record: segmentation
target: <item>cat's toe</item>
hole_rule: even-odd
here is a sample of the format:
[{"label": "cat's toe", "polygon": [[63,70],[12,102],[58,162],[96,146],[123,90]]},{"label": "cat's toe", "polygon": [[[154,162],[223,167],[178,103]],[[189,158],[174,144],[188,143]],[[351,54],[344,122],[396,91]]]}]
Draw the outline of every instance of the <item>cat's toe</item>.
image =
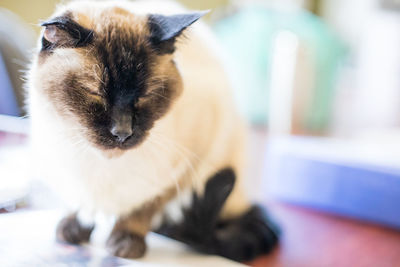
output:
[{"label": "cat's toe", "polygon": [[145,254],[146,250],[146,246],[145,242],[144,237],[138,235],[130,232],[120,230],[122,231],[116,231],[112,232],[107,242],[107,246],[109,250],[114,256],[126,258],[140,258]]},{"label": "cat's toe", "polygon": [[89,227],[85,227],[80,224],[75,214],[71,214],[61,220],[58,224],[56,231],[56,237],[57,241],[69,243],[74,244],[78,244],[89,241],[90,236],[94,228],[93,226]]}]

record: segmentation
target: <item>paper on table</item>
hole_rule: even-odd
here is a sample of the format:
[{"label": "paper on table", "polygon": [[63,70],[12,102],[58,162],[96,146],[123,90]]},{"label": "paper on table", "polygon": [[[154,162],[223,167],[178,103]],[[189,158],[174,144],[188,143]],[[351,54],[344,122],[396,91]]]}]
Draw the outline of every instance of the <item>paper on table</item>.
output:
[{"label": "paper on table", "polygon": [[28,157],[28,149],[24,146],[4,146],[0,148],[0,209],[4,208],[8,208],[12,209],[17,203],[22,202],[27,199],[30,190],[29,185],[31,174],[29,165],[30,161]]},{"label": "paper on table", "polygon": [[242,265],[217,256],[211,256],[198,254],[188,249],[182,244],[155,234],[150,234],[147,240],[149,246],[147,255],[143,259],[137,260],[127,260],[111,256],[101,247],[94,245],[74,246],[56,243],[54,239],[55,226],[60,218],[62,213],[56,211],[34,211],[30,212],[21,212],[0,215],[0,227],[1,231],[0,240],[0,266],[116,266],[187,266],[214,266],[225,267],[244,266]]}]

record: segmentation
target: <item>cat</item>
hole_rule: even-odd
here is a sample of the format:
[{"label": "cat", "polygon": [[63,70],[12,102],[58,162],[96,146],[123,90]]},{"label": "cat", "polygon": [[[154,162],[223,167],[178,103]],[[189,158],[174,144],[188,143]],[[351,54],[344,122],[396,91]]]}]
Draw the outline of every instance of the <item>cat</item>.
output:
[{"label": "cat", "polygon": [[145,236],[151,230],[183,242],[200,252],[219,255],[238,261],[249,260],[272,249],[278,240],[278,230],[262,208],[251,203],[243,187],[246,128],[235,108],[231,94],[230,87],[208,29],[198,21],[205,12],[187,12],[174,2],[135,1],[74,1],[58,7],[54,15],[44,22],[38,50],[28,73],[28,101],[32,127],[32,141],[38,160],[37,166],[71,207],[71,213],[60,221],[57,227],[56,237],[60,241],[77,244],[88,241],[95,226],[96,213],[117,219],[105,245],[113,255],[128,258],[141,258],[146,252]]}]

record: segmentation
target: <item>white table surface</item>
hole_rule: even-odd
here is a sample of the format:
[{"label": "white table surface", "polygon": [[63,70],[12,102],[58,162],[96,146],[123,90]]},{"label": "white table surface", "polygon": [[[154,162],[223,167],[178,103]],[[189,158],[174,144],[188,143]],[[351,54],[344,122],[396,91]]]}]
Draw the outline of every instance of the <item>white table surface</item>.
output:
[{"label": "white table surface", "polygon": [[5,214],[0,214],[0,266],[211,266],[225,267],[244,266],[221,257],[199,254],[189,249],[184,245],[180,243],[152,233],[147,237],[148,251],[144,258],[137,260],[126,260],[110,256],[105,250],[101,241],[101,237],[89,244],[81,246],[72,246],[58,243],[54,241],[55,226],[62,215],[61,211],[49,210],[44,210],[40,211],[20,211],[15,213]]}]

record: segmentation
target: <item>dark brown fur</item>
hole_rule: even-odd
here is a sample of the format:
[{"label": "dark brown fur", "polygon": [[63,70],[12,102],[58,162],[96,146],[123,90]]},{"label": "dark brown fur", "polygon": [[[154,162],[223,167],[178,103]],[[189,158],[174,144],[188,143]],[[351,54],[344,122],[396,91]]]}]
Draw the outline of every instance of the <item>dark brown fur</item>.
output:
[{"label": "dark brown fur", "polygon": [[[44,65],[55,49],[73,46],[84,62],[81,71],[69,71],[63,74],[62,80],[54,81],[47,88],[46,93],[58,112],[64,116],[74,115],[84,127],[88,129],[87,136],[94,144],[103,149],[111,149],[115,148],[128,149],[142,142],[156,121],[166,113],[172,102],[182,89],[180,77],[174,63],[169,55],[159,53],[157,48],[150,41],[150,32],[148,28],[147,18],[136,16],[120,9],[106,11],[101,15],[102,19],[92,30],[78,24],[74,19],[74,14],[68,12],[64,15],[53,19],[43,24],[48,27],[55,27],[68,36],[71,40],[62,40],[60,45],[55,44],[49,45],[44,37],[39,62]],[[123,143],[119,143],[109,131],[120,114],[132,114],[132,135]],[[85,32],[81,34],[69,34],[80,30]],[[85,38],[83,41],[76,38]]]}]

